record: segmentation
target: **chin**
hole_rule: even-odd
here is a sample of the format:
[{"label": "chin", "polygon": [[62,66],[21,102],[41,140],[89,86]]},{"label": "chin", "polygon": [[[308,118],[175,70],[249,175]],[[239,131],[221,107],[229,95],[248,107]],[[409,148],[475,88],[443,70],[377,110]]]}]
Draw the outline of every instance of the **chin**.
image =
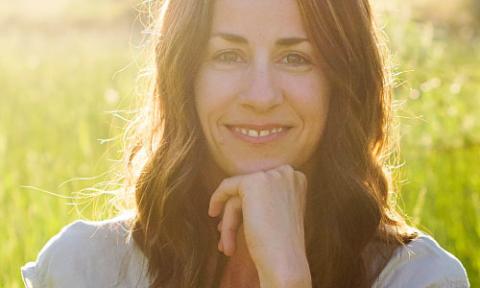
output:
[{"label": "chin", "polygon": [[251,161],[247,162],[243,161],[240,163],[236,163],[231,165],[227,172],[230,176],[255,173],[256,172],[269,170],[289,163],[285,161],[273,160],[257,160],[255,161]]}]

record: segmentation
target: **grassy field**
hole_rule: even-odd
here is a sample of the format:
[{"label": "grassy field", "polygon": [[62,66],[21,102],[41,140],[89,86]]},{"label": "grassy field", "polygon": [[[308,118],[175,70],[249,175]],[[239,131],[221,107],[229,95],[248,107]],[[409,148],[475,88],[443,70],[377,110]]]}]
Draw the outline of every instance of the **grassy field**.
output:
[{"label": "grassy field", "polygon": [[[105,20],[98,9],[105,9],[104,4],[99,8],[77,15],[69,15],[68,19],[81,19],[75,23],[64,20],[46,23],[36,19],[17,22],[22,13],[17,11],[8,17],[10,26],[1,25],[0,50],[0,128],[0,232],[3,237],[0,247],[0,287],[22,287],[19,269],[25,262],[34,260],[39,250],[62,226],[79,217],[100,218],[106,214],[96,212],[89,199],[75,200],[75,192],[109,179],[105,174],[119,157],[119,139],[121,128],[125,123],[118,115],[129,116],[121,110],[128,109],[136,96],[135,79],[139,68],[135,59],[140,51],[131,45],[139,42],[130,38],[137,33],[122,21],[109,18]],[[397,203],[417,226],[433,235],[439,243],[458,257],[466,267],[473,287],[480,286],[480,115],[480,41],[474,37],[469,29],[441,27],[414,21],[407,8],[391,11],[391,7],[383,14],[397,76],[397,86],[395,96],[398,109],[395,116],[400,124],[402,166],[396,170],[402,195]],[[118,17],[124,17],[124,12],[117,12]],[[84,14],[95,15],[86,20]]]}]

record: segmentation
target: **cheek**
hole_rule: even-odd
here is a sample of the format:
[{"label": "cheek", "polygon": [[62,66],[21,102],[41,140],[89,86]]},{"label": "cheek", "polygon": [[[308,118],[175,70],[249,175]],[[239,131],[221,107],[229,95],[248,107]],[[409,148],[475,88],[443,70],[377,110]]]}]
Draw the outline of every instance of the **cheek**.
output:
[{"label": "cheek", "polygon": [[289,99],[288,100],[298,115],[306,125],[316,124],[321,127],[325,119],[328,112],[329,96],[330,92],[326,80],[318,73],[313,73],[307,76],[291,77],[288,79],[283,79],[283,84]]},{"label": "cheek", "polygon": [[198,75],[195,84],[195,98],[196,108],[202,123],[214,120],[222,117],[227,111],[233,102],[239,86],[240,80],[238,75],[231,74],[219,71],[204,69]]},{"label": "cheek", "polygon": [[288,101],[295,113],[300,119],[302,127],[302,131],[298,139],[298,143],[301,151],[302,159],[306,161],[317,148],[321,140],[326,123],[329,106],[330,89],[327,84],[319,74],[312,73],[312,75],[297,77],[284,80],[284,87],[288,96]]}]

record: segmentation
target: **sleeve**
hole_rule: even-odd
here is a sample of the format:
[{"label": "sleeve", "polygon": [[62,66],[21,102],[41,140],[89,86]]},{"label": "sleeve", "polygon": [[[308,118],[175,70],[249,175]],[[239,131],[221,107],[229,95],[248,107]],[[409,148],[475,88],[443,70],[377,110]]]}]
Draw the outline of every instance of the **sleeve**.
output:
[{"label": "sleeve", "polygon": [[395,288],[405,287],[418,288],[469,288],[470,285],[466,271],[460,261],[453,255],[441,247],[434,239],[427,235],[422,235],[407,245],[398,249],[380,275],[376,283],[373,287],[378,288],[388,287]]},{"label": "sleeve", "polygon": [[26,288],[43,287],[47,286],[43,284],[42,281],[37,278],[37,275],[36,262],[29,262],[22,267],[21,270],[23,281]]},{"label": "sleeve", "polygon": [[56,235],[49,240],[39,253],[35,262],[30,262],[24,265],[21,269],[21,273],[25,287],[29,288],[50,287],[48,288],[65,287],[73,287],[71,283],[78,283],[78,285],[82,285],[81,273],[79,273],[81,262],[77,256],[82,254],[82,248],[85,237],[84,236],[86,226],[83,221],[76,221],[65,227]]}]

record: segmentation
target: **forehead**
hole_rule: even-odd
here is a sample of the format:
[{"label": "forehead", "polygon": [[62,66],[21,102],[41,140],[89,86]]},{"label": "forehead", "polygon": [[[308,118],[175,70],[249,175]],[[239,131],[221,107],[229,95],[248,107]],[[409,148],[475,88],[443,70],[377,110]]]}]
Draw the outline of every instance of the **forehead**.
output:
[{"label": "forehead", "polygon": [[215,4],[212,27],[212,33],[222,32],[233,33],[249,37],[292,36],[303,37],[307,38],[300,12],[296,0],[217,0]]}]

